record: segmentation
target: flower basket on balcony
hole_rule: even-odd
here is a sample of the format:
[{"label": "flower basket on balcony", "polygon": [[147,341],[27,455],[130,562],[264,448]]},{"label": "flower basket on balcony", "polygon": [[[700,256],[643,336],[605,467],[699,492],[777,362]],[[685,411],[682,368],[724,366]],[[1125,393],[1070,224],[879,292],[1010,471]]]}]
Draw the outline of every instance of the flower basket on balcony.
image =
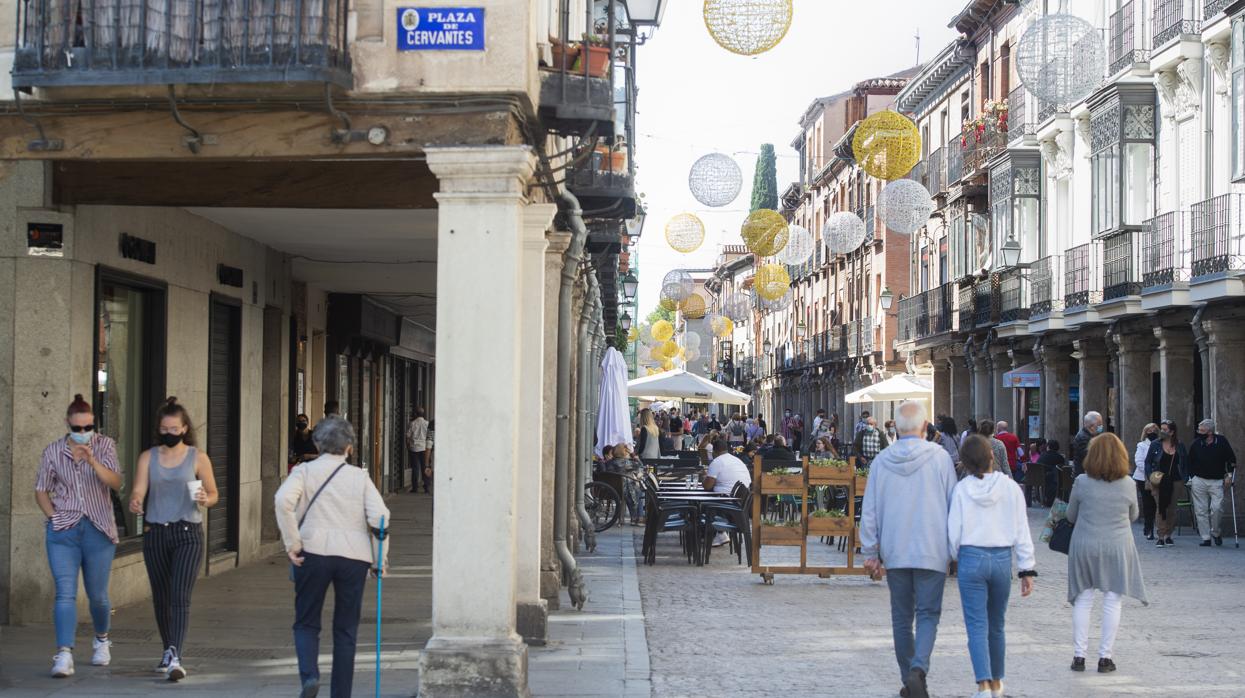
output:
[{"label": "flower basket on balcony", "polygon": [[810,484],[833,484],[842,486],[850,484],[855,474],[847,461],[839,460],[825,460],[823,461],[810,461],[809,466],[809,478]]},{"label": "flower basket on balcony", "polygon": [[962,149],[969,149],[988,137],[988,132],[1006,133],[1008,126],[1008,113],[1009,107],[1006,102],[989,101],[983,108],[982,112],[975,118],[963,124],[960,144]]},{"label": "flower basket on balcony", "polygon": [[807,520],[808,535],[829,536],[845,535],[851,532],[853,525],[852,519],[848,518],[843,510],[820,510],[812,512]]}]

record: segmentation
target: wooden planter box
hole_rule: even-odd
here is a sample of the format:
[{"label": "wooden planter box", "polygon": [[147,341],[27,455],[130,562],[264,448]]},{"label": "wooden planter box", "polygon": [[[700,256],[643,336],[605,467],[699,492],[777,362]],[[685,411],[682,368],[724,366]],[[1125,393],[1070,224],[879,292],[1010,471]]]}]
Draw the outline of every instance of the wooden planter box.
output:
[{"label": "wooden planter box", "polygon": [[809,480],[810,484],[826,484],[847,485],[851,483],[854,476],[854,470],[848,466],[843,467],[842,469],[830,466],[821,466],[810,464],[809,465]]},{"label": "wooden planter box", "polygon": [[804,487],[803,473],[782,475],[770,473],[763,473],[761,480],[761,491],[766,494],[780,490],[802,490]]},{"label": "wooden planter box", "polygon": [[761,525],[760,545],[791,545],[798,546],[803,544],[805,536],[803,529],[799,526],[793,527]]},{"label": "wooden planter box", "polygon": [[855,476],[855,496],[863,496],[866,488],[868,479],[867,477]]},{"label": "wooden planter box", "polygon": [[807,519],[808,531],[809,535],[830,536],[848,535],[852,530],[852,519],[845,517],[840,518],[826,517],[815,517],[811,516]]}]

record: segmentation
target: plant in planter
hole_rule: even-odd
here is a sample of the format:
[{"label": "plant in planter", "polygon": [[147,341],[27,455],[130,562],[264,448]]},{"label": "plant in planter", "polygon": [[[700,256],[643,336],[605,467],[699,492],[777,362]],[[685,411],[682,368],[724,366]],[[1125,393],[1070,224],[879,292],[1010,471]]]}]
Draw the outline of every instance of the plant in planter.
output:
[{"label": "plant in planter", "polygon": [[575,65],[580,54],[581,46],[576,42],[564,43],[555,39],[551,44],[551,49],[552,59],[551,68],[557,70],[570,69]]},{"label": "plant in planter", "polygon": [[574,64],[573,71],[582,73],[584,69],[583,61],[586,54],[588,63],[588,75],[599,78],[607,76],[611,63],[611,54],[608,40],[598,36],[590,35],[585,35],[581,51]]},{"label": "plant in planter", "polygon": [[799,545],[804,538],[803,523],[798,520],[783,520],[770,517],[762,518],[761,533],[761,544],[780,544]]},{"label": "plant in planter", "polygon": [[803,487],[803,473],[801,468],[791,467],[781,467],[762,473],[762,491],[781,489],[797,489]]},{"label": "plant in planter", "polygon": [[829,481],[844,483],[849,481],[854,474],[847,461],[830,459],[810,462],[810,480]]},{"label": "plant in planter", "polygon": [[810,514],[808,526],[809,533],[825,535],[844,533],[850,530],[852,526],[852,521],[843,509],[819,509]]}]

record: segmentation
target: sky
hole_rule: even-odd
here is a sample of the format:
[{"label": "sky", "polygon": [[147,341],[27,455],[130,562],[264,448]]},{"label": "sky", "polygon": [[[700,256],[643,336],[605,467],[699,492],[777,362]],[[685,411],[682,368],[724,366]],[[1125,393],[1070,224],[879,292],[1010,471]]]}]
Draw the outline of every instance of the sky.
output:
[{"label": "sky", "polygon": [[[762,143],[772,143],[777,153],[778,194],[798,178],[798,159],[790,144],[799,132],[799,119],[813,99],[838,93],[863,80],[894,73],[917,64],[917,34],[921,61],[930,59],[955,38],[955,31],[946,26],[967,0],[795,0],[793,25],[779,46],[755,57],[736,56],[717,45],[704,26],[700,0],[668,0],[670,6],[654,36],[637,51],[637,111],[635,155],[638,190],[645,195],[646,221],[638,246],[640,318],[657,305],[662,277],[673,268],[712,268],[722,244],[741,244],[739,228],[748,213],[756,157]],[[743,188],[733,204],[709,210],[692,197],[686,180],[691,166],[698,158],[713,151],[733,155],[743,174]],[[665,243],[665,222],[682,211],[694,213],[705,222],[706,238],[700,249],[690,254],[677,253]]]}]

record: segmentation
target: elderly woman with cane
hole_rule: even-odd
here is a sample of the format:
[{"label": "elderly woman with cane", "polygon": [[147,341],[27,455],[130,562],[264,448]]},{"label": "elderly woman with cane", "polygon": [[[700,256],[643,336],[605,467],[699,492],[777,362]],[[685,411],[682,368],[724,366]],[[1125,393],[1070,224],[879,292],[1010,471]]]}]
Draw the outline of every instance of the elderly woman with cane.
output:
[{"label": "elderly woman with cane", "polygon": [[293,627],[303,698],[317,696],[320,676],[317,662],[322,608],[330,582],[335,589],[331,694],[335,698],[347,698],[351,695],[358,627],[365,584],[369,572],[383,574],[386,562],[375,559],[372,533],[392,517],[377,489],[364,470],[346,463],[356,442],[353,427],[339,416],[329,416],[317,425],[312,435],[321,456],[296,467],[275,495],[276,515],[290,563],[295,587],[295,621]]}]

